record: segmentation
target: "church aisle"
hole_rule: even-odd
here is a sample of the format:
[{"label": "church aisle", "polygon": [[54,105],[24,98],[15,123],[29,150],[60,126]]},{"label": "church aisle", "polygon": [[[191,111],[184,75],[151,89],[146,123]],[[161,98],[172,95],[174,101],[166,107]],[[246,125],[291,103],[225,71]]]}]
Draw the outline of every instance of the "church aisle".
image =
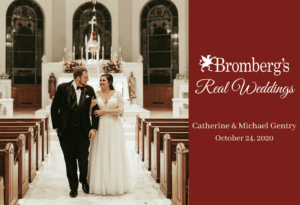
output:
[{"label": "church aisle", "polygon": [[159,187],[159,184],[154,182],[150,173],[144,169],[142,164],[138,159],[138,155],[134,151],[134,141],[126,141],[126,142],[130,164],[134,178],[132,179],[135,185],[134,190],[130,193],[118,196],[105,196],[90,194],[85,194],[82,190],[81,185],[79,185],[78,192],[78,196],[72,199],[69,195],[70,190],[68,184],[63,155],[58,141],[52,141],[52,153],[43,164],[42,170],[38,172],[38,174],[33,183],[30,184],[30,188],[24,198],[18,201],[22,205],[78,205],[146,205],[144,204],[153,205],[170,205],[171,201],[165,197]]}]

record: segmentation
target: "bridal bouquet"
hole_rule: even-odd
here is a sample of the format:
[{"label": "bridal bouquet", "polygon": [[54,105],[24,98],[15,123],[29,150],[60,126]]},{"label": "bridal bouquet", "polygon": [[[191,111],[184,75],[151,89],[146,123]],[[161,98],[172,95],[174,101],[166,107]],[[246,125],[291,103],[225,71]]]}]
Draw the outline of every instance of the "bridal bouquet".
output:
[{"label": "bridal bouquet", "polygon": [[73,73],[73,71],[76,67],[81,66],[82,66],[82,63],[80,63],[76,61],[68,61],[70,62],[65,62],[63,66],[64,66],[63,72],[64,71],[66,73]]},{"label": "bridal bouquet", "polygon": [[121,62],[119,61],[114,62],[111,60],[103,67],[103,71],[106,73],[120,73],[122,72],[121,67]]}]

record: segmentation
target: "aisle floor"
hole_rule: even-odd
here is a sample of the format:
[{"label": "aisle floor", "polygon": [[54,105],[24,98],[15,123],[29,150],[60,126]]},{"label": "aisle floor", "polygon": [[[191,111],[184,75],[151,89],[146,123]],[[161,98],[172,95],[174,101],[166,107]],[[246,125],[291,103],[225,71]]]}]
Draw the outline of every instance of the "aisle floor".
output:
[{"label": "aisle floor", "polygon": [[90,194],[85,194],[82,190],[81,185],[79,185],[78,194],[77,198],[71,198],[69,195],[70,190],[68,185],[68,181],[66,175],[66,169],[62,151],[58,141],[52,141],[52,154],[43,162],[43,166],[32,183],[30,184],[30,188],[23,199],[19,199],[19,203],[22,205],[65,205],[119,205],[170,205],[171,201],[164,196],[163,192],[159,189],[159,184],[155,182],[151,176],[150,172],[145,169],[142,162],[138,159],[138,155],[134,151],[134,141],[126,141],[126,143],[129,159],[130,166],[134,177],[132,180],[134,181],[134,189],[132,192],[118,196],[105,196]]}]

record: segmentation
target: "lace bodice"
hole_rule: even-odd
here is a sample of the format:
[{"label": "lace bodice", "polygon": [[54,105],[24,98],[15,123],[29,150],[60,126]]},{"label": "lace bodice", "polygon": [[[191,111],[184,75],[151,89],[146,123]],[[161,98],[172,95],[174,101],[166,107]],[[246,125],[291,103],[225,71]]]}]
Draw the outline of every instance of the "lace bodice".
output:
[{"label": "lace bodice", "polygon": [[104,102],[104,101],[98,93],[96,91],[97,102],[98,100],[98,107],[99,105],[100,110],[106,110],[106,113],[110,115],[118,115],[123,116],[124,108],[124,100],[119,91],[116,91],[110,98],[107,103],[106,105]]}]

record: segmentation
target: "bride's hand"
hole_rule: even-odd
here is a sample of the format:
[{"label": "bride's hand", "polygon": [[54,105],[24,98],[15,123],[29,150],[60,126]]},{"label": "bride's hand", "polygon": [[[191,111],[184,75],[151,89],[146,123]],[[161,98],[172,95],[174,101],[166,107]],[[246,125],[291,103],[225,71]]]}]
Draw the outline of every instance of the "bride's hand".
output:
[{"label": "bride's hand", "polygon": [[103,115],[107,114],[106,113],[105,110],[96,110],[95,109],[94,114],[96,117]]}]

